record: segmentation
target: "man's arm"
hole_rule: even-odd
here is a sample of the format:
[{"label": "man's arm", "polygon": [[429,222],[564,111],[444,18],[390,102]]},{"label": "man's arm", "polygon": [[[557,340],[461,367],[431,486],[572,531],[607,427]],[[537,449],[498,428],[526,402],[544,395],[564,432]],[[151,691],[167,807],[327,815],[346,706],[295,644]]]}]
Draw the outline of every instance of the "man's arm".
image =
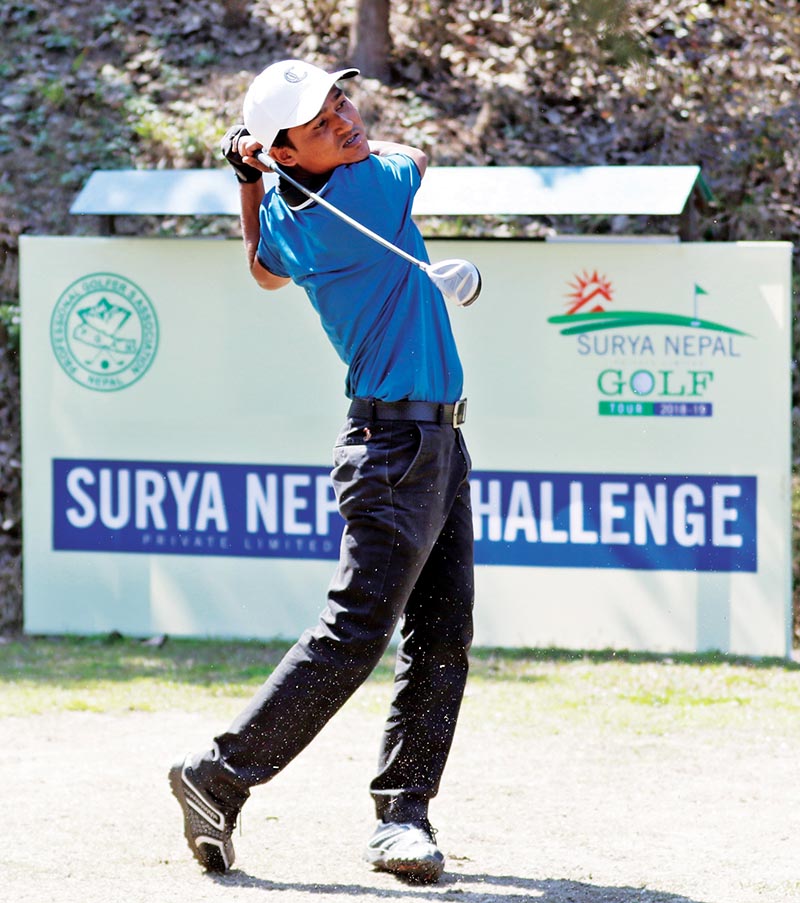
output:
[{"label": "man's arm", "polygon": [[260,206],[264,195],[263,174],[268,169],[253,156],[262,145],[240,124],[232,127],[227,131],[221,142],[222,154],[232,166],[240,183],[241,226],[249,269],[251,274],[260,287],[271,290],[280,288],[288,283],[291,279],[278,276],[267,269],[258,261],[257,254],[260,237]]},{"label": "man's arm", "polygon": [[258,261],[257,252],[260,237],[259,214],[260,205],[264,195],[263,181],[240,184],[241,226],[247,259],[251,274],[260,287],[269,290],[279,289],[291,281],[288,277],[277,276],[267,269]]},{"label": "man's arm", "polygon": [[371,153],[379,156],[387,156],[392,154],[401,153],[411,158],[417,167],[422,178],[425,174],[428,162],[428,156],[420,149],[398,143],[382,141],[374,141],[370,140],[369,144]]}]

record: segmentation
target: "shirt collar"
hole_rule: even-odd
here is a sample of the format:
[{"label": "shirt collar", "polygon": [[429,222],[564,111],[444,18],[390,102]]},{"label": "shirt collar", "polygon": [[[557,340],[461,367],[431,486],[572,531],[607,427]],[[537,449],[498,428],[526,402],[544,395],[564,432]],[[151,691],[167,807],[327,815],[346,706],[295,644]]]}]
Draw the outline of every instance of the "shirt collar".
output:
[{"label": "shirt collar", "polygon": [[[293,210],[299,210],[315,206],[315,202],[299,189],[292,185],[279,174],[278,192],[289,208]],[[323,174],[292,174],[293,178],[314,192],[320,192],[327,184],[332,174],[331,170]]]}]

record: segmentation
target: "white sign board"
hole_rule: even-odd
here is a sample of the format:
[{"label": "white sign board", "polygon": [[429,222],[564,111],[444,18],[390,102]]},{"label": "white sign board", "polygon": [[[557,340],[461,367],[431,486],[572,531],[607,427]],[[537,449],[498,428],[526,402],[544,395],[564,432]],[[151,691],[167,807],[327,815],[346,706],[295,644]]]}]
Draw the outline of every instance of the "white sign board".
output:
[{"label": "white sign board", "polygon": [[[693,244],[430,241],[431,258],[467,257],[481,268],[485,291],[473,307],[451,311],[465,368],[476,546],[476,644],[680,651],[716,650],[745,655],[789,655],[791,615],[790,490],[790,245],[783,243]],[[293,287],[265,294],[250,279],[239,242],[224,240],[24,237],[21,242],[25,620],[26,631],[293,638],[317,619],[334,566],[341,527],[328,479],[330,450],[346,411],[343,366],[329,345],[303,292]]]}]

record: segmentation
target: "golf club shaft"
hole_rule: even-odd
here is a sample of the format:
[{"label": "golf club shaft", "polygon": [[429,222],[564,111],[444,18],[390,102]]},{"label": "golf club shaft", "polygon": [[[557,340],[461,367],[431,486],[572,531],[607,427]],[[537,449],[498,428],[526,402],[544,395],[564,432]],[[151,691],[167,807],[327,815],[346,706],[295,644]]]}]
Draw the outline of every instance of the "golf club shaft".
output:
[{"label": "golf club shaft", "polygon": [[427,264],[395,245],[352,218],[316,193],[307,188],[280,169],[275,162],[263,149],[255,154],[258,160],[308,197],[360,232],[424,271],[427,271]]}]

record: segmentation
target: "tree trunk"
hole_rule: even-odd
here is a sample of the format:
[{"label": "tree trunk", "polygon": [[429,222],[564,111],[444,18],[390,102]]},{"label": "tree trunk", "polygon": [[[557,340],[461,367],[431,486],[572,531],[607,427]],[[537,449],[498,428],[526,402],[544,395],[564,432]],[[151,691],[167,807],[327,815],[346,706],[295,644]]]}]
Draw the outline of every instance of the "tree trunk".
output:
[{"label": "tree trunk", "polygon": [[231,28],[243,27],[249,20],[250,15],[249,8],[249,0],[222,0],[222,5],[224,10],[223,21],[223,26]]},{"label": "tree trunk", "polygon": [[391,49],[391,40],[389,32],[389,20],[390,0],[357,0],[354,19],[350,32],[350,56],[353,65],[359,68],[364,75],[385,82],[390,80],[389,56]]}]

